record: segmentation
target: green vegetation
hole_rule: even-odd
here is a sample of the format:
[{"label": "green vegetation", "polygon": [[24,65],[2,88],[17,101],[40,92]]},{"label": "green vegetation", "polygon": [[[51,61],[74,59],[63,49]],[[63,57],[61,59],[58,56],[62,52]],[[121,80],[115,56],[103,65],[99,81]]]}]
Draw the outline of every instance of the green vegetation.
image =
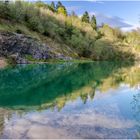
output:
[{"label": "green vegetation", "polygon": [[90,18],[88,12],[86,11],[83,15],[81,19],[83,21],[81,22],[89,23],[90,22]]},{"label": "green vegetation", "polygon": [[129,60],[140,59],[140,31],[136,30],[131,32],[125,33],[118,29],[113,28],[105,24],[101,27],[97,26],[96,18],[93,14],[91,19],[87,11],[86,11],[80,19],[73,11],[70,15],[64,5],[59,1],[55,6],[55,3],[48,4],[41,1],[33,2],[18,1],[12,2],[4,2],[0,1],[0,30],[5,31],[10,31],[29,35],[34,38],[38,39],[44,43],[46,43],[51,47],[56,48],[56,51],[63,53],[74,58],[86,58],[94,60]]},{"label": "green vegetation", "polygon": [[94,14],[91,19],[91,25],[93,29],[94,30],[98,29],[97,28],[96,16],[95,18]]}]

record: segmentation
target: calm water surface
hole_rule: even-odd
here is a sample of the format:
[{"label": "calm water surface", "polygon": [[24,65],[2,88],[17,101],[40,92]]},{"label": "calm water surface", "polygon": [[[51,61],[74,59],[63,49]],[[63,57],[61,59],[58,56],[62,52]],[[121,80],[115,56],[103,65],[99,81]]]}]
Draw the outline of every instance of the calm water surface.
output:
[{"label": "calm water surface", "polygon": [[94,62],[92,63],[86,63],[82,64],[74,63],[52,64],[38,65],[21,65],[0,70],[0,138],[140,138],[140,64],[107,62]]}]

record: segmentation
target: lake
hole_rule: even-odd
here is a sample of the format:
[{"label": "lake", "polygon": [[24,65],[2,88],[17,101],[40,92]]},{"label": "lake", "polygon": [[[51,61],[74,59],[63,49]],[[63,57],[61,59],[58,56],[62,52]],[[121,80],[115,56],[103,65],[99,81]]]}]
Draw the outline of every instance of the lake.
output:
[{"label": "lake", "polygon": [[2,69],[0,71],[0,138],[72,138],[122,138],[140,138],[140,67],[139,63],[105,62],[75,63],[69,62],[70,63],[49,64],[19,65]]}]

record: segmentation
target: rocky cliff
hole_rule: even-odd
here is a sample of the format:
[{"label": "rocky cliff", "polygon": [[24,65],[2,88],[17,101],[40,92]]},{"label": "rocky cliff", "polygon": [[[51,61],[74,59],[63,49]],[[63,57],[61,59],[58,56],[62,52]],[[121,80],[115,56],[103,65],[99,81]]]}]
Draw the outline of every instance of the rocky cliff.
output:
[{"label": "rocky cliff", "polygon": [[14,60],[15,62],[20,64],[21,63],[31,63],[31,60],[38,61],[45,61],[49,59],[59,59],[68,60],[72,58],[70,57],[64,56],[63,54],[59,54],[59,55],[52,51],[52,49],[45,44],[42,43],[36,39],[30,37],[22,34],[13,33],[9,32],[0,32],[0,57],[10,58]]}]

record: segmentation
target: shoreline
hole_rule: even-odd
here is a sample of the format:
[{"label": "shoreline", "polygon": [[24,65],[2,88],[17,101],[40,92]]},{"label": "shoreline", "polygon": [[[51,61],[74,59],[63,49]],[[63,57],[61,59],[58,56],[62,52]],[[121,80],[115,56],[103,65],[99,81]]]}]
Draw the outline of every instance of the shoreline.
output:
[{"label": "shoreline", "polygon": [[[11,59],[7,59],[3,57],[0,57],[0,69],[7,67],[9,64],[9,66],[12,65],[10,66],[15,65],[20,65],[24,64],[22,65],[38,64],[49,64],[64,63],[85,63],[100,62],[121,62],[120,60],[114,60],[116,61],[112,60],[98,60],[94,61],[96,60],[84,59],[74,59],[70,60],[54,59],[49,59],[45,61],[40,61],[42,60],[38,61],[36,60],[32,61],[28,61],[28,63],[18,63],[11,61],[9,60]],[[131,61],[129,60],[125,60],[122,62],[128,63],[139,63],[140,61],[138,60]]]}]

